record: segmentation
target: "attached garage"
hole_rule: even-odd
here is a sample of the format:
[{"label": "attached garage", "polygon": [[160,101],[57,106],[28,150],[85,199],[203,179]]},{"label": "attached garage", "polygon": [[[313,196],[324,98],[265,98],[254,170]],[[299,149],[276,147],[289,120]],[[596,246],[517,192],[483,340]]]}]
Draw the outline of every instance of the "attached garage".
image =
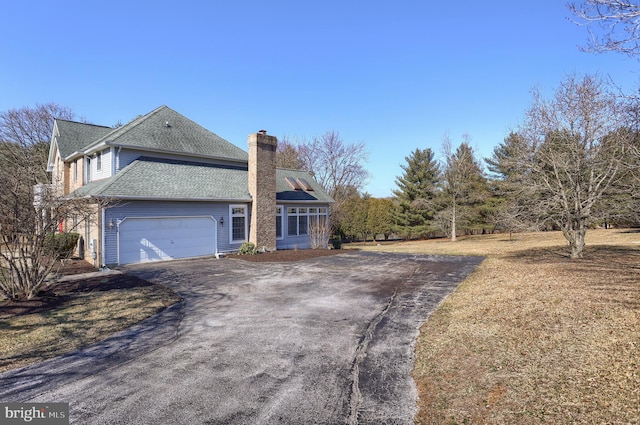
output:
[{"label": "attached garage", "polygon": [[216,254],[217,250],[216,242],[217,238],[216,232],[217,222],[212,216],[182,217],[146,217],[124,218],[119,222],[118,231],[118,264],[126,264],[203,256]]}]

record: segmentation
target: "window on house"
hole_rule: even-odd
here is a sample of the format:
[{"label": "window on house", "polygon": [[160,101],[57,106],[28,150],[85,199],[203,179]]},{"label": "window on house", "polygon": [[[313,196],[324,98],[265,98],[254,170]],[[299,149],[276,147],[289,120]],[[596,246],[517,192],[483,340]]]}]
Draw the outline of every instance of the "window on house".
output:
[{"label": "window on house", "polygon": [[76,182],[78,177],[78,162],[76,159],[73,163],[73,181]]},{"label": "window on house", "polygon": [[316,226],[319,224],[325,224],[327,219],[327,207],[317,208],[307,208],[301,207],[297,208],[291,207],[287,209],[287,232],[288,236],[305,236],[309,234],[310,226]]},{"label": "window on house", "polygon": [[96,170],[99,171],[101,170],[102,166],[102,152],[97,152],[96,157]]},{"label": "window on house", "polygon": [[283,238],[282,225],[282,219],[283,221],[282,212],[282,207],[278,206],[276,208],[276,239],[281,239]]},{"label": "window on house", "polygon": [[312,229],[316,229],[318,225],[318,217],[317,213],[318,209],[316,208],[309,208],[309,225],[310,231],[314,232],[313,231]]},{"label": "window on house", "polygon": [[298,235],[307,235],[308,233],[308,209],[306,208],[298,208]]},{"label": "window on house", "polygon": [[298,234],[297,208],[288,208],[287,211],[287,226],[288,232],[287,232],[289,236],[297,236]]},{"label": "window on house", "polygon": [[244,205],[231,205],[230,207],[231,225],[230,229],[231,233],[231,238],[232,242],[242,242],[246,241],[247,227],[247,207]]},{"label": "window on house", "polygon": [[91,159],[90,157],[86,157],[85,170],[85,183],[87,183],[91,181],[92,180],[91,175]]}]

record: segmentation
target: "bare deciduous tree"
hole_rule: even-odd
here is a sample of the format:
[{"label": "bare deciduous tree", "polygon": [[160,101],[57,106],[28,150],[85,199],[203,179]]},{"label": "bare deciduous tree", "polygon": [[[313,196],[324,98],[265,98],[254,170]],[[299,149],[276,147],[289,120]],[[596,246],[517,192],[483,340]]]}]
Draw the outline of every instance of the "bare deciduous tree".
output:
[{"label": "bare deciduous tree", "polygon": [[72,214],[85,218],[88,210],[96,209],[93,201],[62,199],[52,192],[46,169],[54,116],[70,119],[74,116],[70,109],[50,103],[32,108],[13,109],[0,113],[0,297],[16,299],[30,299],[46,285],[47,279],[61,254],[53,243],[53,235],[61,222]]},{"label": "bare deciduous tree", "polygon": [[329,240],[330,232],[328,221],[324,218],[320,219],[317,217],[311,217],[311,220],[309,224],[309,240],[311,249],[327,249]]},{"label": "bare deciduous tree", "polygon": [[574,74],[562,82],[551,100],[542,99],[540,92],[534,91],[534,100],[521,135],[524,141],[523,155],[529,155],[521,162],[527,166],[526,179],[520,189],[520,198],[527,201],[528,211],[532,219],[549,223],[561,230],[569,244],[571,258],[580,258],[583,254],[587,229],[603,219],[599,214],[603,209],[597,207],[612,196],[611,189],[624,166],[624,159],[630,143],[630,132],[623,128],[622,116],[616,96],[606,89],[604,82],[599,77],[589,76],[579,79]]},{"label": "bare deciduous tree", "polygon": [[33,185],[39,183],[49,183],[49,177],[46,171],[49,148],[49,140],[52,134],[54,118],[73,119],[76,115],[68,108],[52,103],[47,104],[11,109],[0,113],[0,143],[2,143],[2,151],[0,159],[2,167],[11,167],[23,173],[23,177],[28,179],[24,184]]},{"label": "bare deciduous tree", "polygon": [[[615,51],[631,55],[637,55],[640,51],[640,3],[636,1],[622,0],[586,0],[581,4],[571,3],[567,5],[579,20],[579,24],[590,25],[589,32],[589,41],[586,50],[596,52]],[[599,28],[598,32],[592,29],[594,23]]]},{"label": "bare deciduous tree", "polygon": [[299,154],[305,168],[312,172],[317,181],[334,199],[340,198],[341,192],[350,188],[362,189],[370,175],[363,165],[367,160],[367,153],[364,143],[346,144],[337,131],[328,131],[322,135],[314,137],[309,141],[304,141],[298,145]]},{"label": "bare deciduous tree", "polygon": [[286,138],[282,139],[286,142],[278,149],[277,164],[284,167],[304,169],[311,172],[319,183],[336,202],[331,206],[331,228],[338,229],[341,218],[341,209],[344,201],[355,193],[357,194],[364,186],[369,176],[368,172],[364,166],[367,159],[367,152],[364,143],[349,144],[344,142],[337,131],[328,131],[322,135],[314,137],[310,140],[303,138],[294,138],[291,142]]},{"label": "bare deciduous tree", "polygon": [[276,166],[280,168],[296,169],[304,169],[305,165],[301,158],[297,146],[290,142],[288,137],[282,137],[282,139],[278,142],[276,156]]},{"label": "bare deciduous tree", "polygon": [[[71,247],[57,243],[56,233],[61,223],[73,216],[86,217],[95,212],[99,202],[106,205],[106,201],[98,201],[91,199],[63,199],[52,190],[51,185],[37,185],[35,204],[32,196],[30,205],[21,200],[10,205],[0,205],[0,266],[0,297],[16,300],[25,300],[33,298],[52,281],[57,269],[62,263],[57,260],[63,260],[72,253],[77,239],[72,239]],[[7,197],[24,198],[34,192],[16,190]],[[75,230],[74,225],[69,225],[66,230],[68,235]],[[82,223],[84,217],[76,225]]]}]

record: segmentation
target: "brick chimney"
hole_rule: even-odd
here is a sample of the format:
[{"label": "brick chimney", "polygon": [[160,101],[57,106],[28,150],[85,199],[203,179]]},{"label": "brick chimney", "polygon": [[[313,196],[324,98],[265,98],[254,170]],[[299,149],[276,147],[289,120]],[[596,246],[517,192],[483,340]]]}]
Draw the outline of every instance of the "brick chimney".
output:
[{"label": "brick chimney", "polygon": [[266,131],[262,130],[255,134],[250,134],[248,138],[248,186],[252,201],[249,241],[254,243],[259,250],[264,248],[271,250],[276,250],[276,171],[275,162],[277,143],[277,138],[266,134]]}]

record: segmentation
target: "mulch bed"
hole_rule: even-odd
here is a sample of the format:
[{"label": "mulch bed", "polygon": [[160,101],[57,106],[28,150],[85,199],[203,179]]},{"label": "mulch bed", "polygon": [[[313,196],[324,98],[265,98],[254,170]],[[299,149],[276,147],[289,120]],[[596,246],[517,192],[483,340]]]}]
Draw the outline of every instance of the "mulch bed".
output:
[{"label": "mulch bed", "polygon": [[348,252],[350,251],[338,250],[314,249],[307,249],[303,250],[281,250],[256,254],[257,255],[244,255],[232,254],[227,256],[226,258],[237,259],[253,262],[291,262],[334,255]]},{"label": "mulch bed", "polygon": [[[16,302],[6,300],[0,302],[0,318],[12,316],[36,313],[54,309],[63,305],[73,299],[73,294],[148,286],[153,284],[131,275],[125,274],[113,274],[115,275],[98,276],[79,280],[56,283],[30,300]],[[348,252],[341,250],[280,250],[253,255],[239,255],[235,254],[229,255],[225,258],[238,259],[253,262],[291,262],[333,255]],[[76,257],[65,261],[56,273],[63,276],[67,276],[98,271],[91,263]]]},{"label": "mulch bed", "polygon": [[[19,301],[15,302],[10,300],[0,301],[0,318],[5,317],[36,313],[54,309],[63,305],[73,298],[73,294],[148,286],[152,285],[151,283],[131,275],[121,274],[112,274],[114,275],[98,276],[79,280],[56,283],[41,292],[35,297],[30,300]],[[59,275],[67,276],[98,271],[93,265],[84,260],[74,258],[65,261],[58,271]]]}]

